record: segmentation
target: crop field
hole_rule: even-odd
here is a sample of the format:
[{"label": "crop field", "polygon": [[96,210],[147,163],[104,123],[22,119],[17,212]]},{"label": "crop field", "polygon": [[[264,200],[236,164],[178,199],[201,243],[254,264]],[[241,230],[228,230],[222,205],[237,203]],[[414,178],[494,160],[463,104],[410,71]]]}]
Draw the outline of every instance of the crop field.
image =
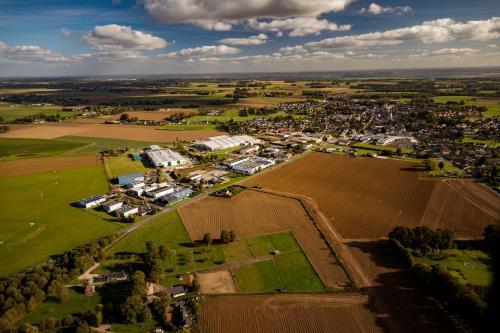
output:
[{"label": "crop field", "polygon": [[487,253],[477,250],[468,250],[450,249],[441,252],[439,255],[431,255],[419,257],[415,257],[416,262],[431,265],[438,265],[444,267],[463,284],[469,284],[483,286],[490,286],[493,280],[492,261],[490,257]]},{"label": "crop field", "polygon": [[375,317],[367,307],[367,297],[358,295],[309,295],[305,295],[240,296],[219,296],[210,298],[202,304],[201,313],[201,324],[204,332],[232,332],[236,333],[251,332],[291,332],[332,332],[332,328],[337,332],[382,332],[377,325]]},{"label": "crop field", "polygon": [[219,270],[215,271],[200,273],[197,275],[200,285],[200,292],[206,294],[225,294],[236,293],[236,289],[232,280],[230,272],[227,270]]},{"label": "crop field", "polygon": [[322,212],[340,233],[343,238],[354,239],[379,238],[384,237],[397,225],[410,226],[427,225],[431,227],[450,228],[460,237],[480,237],[485,226],[498,221],[499,215],[500,199],[494,194],[487,191],[468,181],[462,180],[425,179],[421,165],[398,161],[367,158],[351,158],[322,153],[312,153],[292,163],[268,172],[243,183],[248,186],[259,186],[282,192],[296,193],[312,198],[319,206]]},{"label": "crop field", "polygon": [[0,161],[20,159],[22,158],[45,157],[57,155],[82,147],[87,144],[79,142],[67,142],[56,140],[30,139],[16,139],[0,138]]},{"label": "crop field", "polygon": [[[197,109],[189,108],[171,108],[171,109],[155,111],[131,111],[123,112],[128,114],[132,118],[138,118],[138,120],[163,120],[171,115],[176,113],[189,114],[197,112]],[[118,120],[122,114],[117,114],[110,117],[112,119]]]},{"label": "crop field", "polygon": [[38,173],[61,171],[67,169],[101,165],[102,163],[98,155],[94,154],[89,155],[67,156],[58,156],[26,159],[6,161],[0,163],[0,177],[6,177],[26,175]]},{"label": "crop field", "polygon": [[108,189],[107,180],[102,166],[92,166],[94,167],[76,168],[53,172],[39,173],[30,175],[0,178],[0,201],[2,205],[2,213],[0,217],[0,275],[14,272],[27,267],[39,264],[46,261],[50,255],[57,254],[69,249],[117,231],[122,226],[108,222],[84,210],[69,205],[73,202],[93,194],[105,193]]},{"label": "crop field", "polygon": [[248,237],[288,230],[292,231],[295,238],[325,285],[330,288],[337,288],[349,281],[343,270],[330,251],[326,243],[298,200],[252,191],[246,191],[231,199],[208,197],[179,208],[179,213],[188,233],[193,240],[200,240],[206,232],[216,236],[223,230],[234,230],[239,237]]},{"label": "crop field", "polygon": [[13,105],[5,103],[0,103],[0,115],[5,121],[9,121],[13,120],[17,118],[22,118],[26,116],[42,114],[48,115],[55,115],[59,113],[62,116],[71,116],[75,114],[71,112],[66,112],[62,111],[62,107],[58,106],[37,106],[18,104]]},{"label": "crop field", "polygon": [[377,323],[387,332],[459,332],[455,328],[453,322],[436,302],[426,297],[424,292],[417,287],[409,271],[401,264],[401,260],[392,252],[388,248],[385,241],[350,241],[347,245],[352,255],[362,268],[364,273],[368,277],[369,282],[364,289],[370,300],[368,306],[371,311],[377,314]]},{"label": "crop field", "polygon": [[75,149],[64,154],[65,155],[82,155],[101,152],[105,150],[118,149],[139,149],[144,148],[150,145],[160,143],[156,141],[136,141],[124,139],[118,139],[102,138],[92,137],[70,136],[58,137],[58,141],[70,142],[85,143],[86,145],[82,147]]},{"label": "crop field", "polygon": [[64,136],[81,136],[105,138],[144,141],[167,142],[171,142],[178,138],[181,140],[190,140],[201,139],[220,134],[222,132],[200,131],[163,131],[153,126],[125,125],[95,124],[67,123],[46,123],[42,124],[20,125],[13,127],[11,131],[1,134],[0,137],[5,138],[27,138],[50,139],[58,138]]}]

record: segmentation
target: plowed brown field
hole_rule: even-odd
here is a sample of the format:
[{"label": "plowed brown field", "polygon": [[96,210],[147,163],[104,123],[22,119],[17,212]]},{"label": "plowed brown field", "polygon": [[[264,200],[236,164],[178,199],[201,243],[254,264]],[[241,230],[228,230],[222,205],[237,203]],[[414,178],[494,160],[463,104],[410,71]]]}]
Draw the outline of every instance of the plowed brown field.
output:
[{"label": "plowed brown field", "polygon": [[201,313],[201,324],[204,332],[225,332],[242,333],[246,332],[273,333],[280,332],[293,333],[306,332],[325,333],[336,332],[340,333],[363,332],[381,332],[381,328],[377,327],[375,317],[366,307],[367,298],[359,295],[338,295],[319,294],[315,295],[282,295],[260,296],[222,296],[211,298],[202,304]]},{"label": "plowed brown field", "polygon": [[77,123],[45,123],[43,124],[19,125],[13,127],[11,131],[1,134],[0,137],[7,138],[25,138],[52,139],[64,136],[78,136],[95,137],[144,141],[171,142],[178,138],[182,140],[192,140],[201,139],[222,134],[221,132],[207,131],[172,131],[160,130],[152,126],[124,125],[97,124]]},{"label": "plowed brown field", "polygon": [[37,173],[59,170],[70,168],[75,168],[96,165],[100,164],[101,162],[98,154],[92,154],[90,155],[63,157],[55,157],[33,158],[26,160],[18,160],[8,161],[0,163],[0,177],[6,177],[23,175]]},{"label": "plowed brown field", "polygon": [[325,285],[332,288],[337,287],[349,281],[347,276],[330,251],[327,244],[298,200],[283,197],[276,195],[248,190],[231,199],[208,197],[194,202],[179,208],[179,214],[192,240],[200,240],[206,232],[218,236],[223,229],[234,230],[239,237],[248,237],[287,230],[291,230],[294,236]]},{"label": "plowed brown field", "polygon": [[425,178],[420,166],[405,162],[365,158],[351,158],[322,153],[312,153],[296,161],[248,180],[244,184],[248,186],[258,185],[265,188],[305,195],[316,201],[323,213],[344,238],[352,239],[383,238],[397,225],[409,226],[427,225],[433,227],[450,228],[455,231],[458,237],[479,237],[487,224],[499,222],[500,197],[468,181],[462,180],[446,180]]}]

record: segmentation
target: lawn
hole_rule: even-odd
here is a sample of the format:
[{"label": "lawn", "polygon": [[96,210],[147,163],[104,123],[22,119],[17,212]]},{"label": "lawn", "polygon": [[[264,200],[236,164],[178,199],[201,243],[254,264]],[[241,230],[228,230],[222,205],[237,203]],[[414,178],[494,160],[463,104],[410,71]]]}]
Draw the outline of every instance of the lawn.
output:
[{"label": "lawn", "polygon": [[445,268],[463,284],[470,284],[482,286],[490,286],[493,280],[492,261],[489,255],[479,250],[468,250],[450,249],[442,252],[442,255],[438,256],[433,256],[415,257],[416,262],[431,265],[439,265]]},{"label": "lawn", "polygon": [[33,139],[23,139],[17,138],[13,139],[7,138],[0,138],[0,160],[12,160],[24,158],[45,157],[58,155],[77,149],[86,145],[86,143],[80,142],[68,142],[57,140]]},{"label": "lawn", "polygon": [[429,171],[429,175],[433,176],[450,177],[462,177],[463,173],[461,169],[453,165],[451,162],[442,160],[434,159],[432,159],[437,167],[440,161],[444,162],[443,163],[443,167],[442,169],[436,168],[435,170]]},{"label": "lawn", "polygon": [[114,254],[119,252],[146,253],[146,249],[145,245],[146,241],[153,241],[156,246],[165,245],[172,249],[184,249],[193,247],[191,241],[177,212],[173,211],[164,215],[160,216],[149,222],[124,238],[112,248],[110,249],[108,254]]},{"label": "lawn", "polygon": [[0,116],[6,121],[11,121],[17,118],[21,118],[32,115],[37,115],[42,113],[48,116],[53,115],[60,114],[61,117],[68,116],[73,116],[80,113],[76,112],[70,112],[62,111],[62,108],[58,106],[37,106],[18,104],[13,105],[9,104],[0,104]]},{"label": "lawn", "polygon": [[226,258],[228,262],[237,262],[248,259],[252,258],[252,254],[250,253],[249,249],[245,240],[238,240],[236,241],[231,243],[224,246],[224,253]]},{"label": "lawn", "polygon": [[0,178],[0,201],[2,205],[2,213],[0,217],[0,275],[14,272],[46,261],[49,256],[91,241],[95,239],[118,231],[122,226],[108,222],[81,209],[69,206],[73,202],[93,194],[104,193],[108,191],[107,180],[102,166],[89,167],[11,177]]},{"label": "lawn", "polygon": [[[372,144],[364,143],[357,143],[355,144],[351,144],[350,146],[354,148],[359,148],[363,150],[382,151],[388,151],[396,154],[397,148],[388,146],[381,146]],[[413,153],[413,149],[402,148],[402,153],[408,154]]]},{"label": "lawn", "polygon": [[128,152],[117,156],[106,156],[104,159],[104,163],[108,176],[113,179],[121,175],[133,173],[146,173],[149,169],[145,167],[141,160],[135,161],[128,155],[132,152]]},{"label": "lawn", "polygon": [[16,323],[20,325],[24,323],[36,324],[41,322],[48,317],[53,317],[57,319],[61,319],[68,315],[85,312],[85,311],[94,309],[101,303],[101,299],[98,293],[90,297],[84,296],[82,288],[69,288],[69,296],[67,301],[61,304],[51,301],[40,304],[35,311],[27,315]]},{"label": "lawn", "polygon": [[81,154],[81,155],[93,153],[101,152],[105,150],[118,149],[140,149],[148,146],[153,144],[157,144],[157,142],[150,142],[127,140],[116,139],[100,138],[89,137],[71,136],[65,136],[58,139],[58,141],[73,142],[83,143],[87,143],[87,145],[83,147],[69,152],[64,155],[74,155]]}]

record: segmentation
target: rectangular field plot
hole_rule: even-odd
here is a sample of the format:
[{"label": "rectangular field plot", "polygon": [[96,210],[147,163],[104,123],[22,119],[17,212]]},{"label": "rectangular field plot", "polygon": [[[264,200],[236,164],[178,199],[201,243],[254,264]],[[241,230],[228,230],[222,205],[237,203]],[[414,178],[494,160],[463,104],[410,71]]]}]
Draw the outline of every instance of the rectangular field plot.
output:
[{"label": "rectangular field plot", "polygon": [[59,155],[66,152],[85,146],[87,143],[77,142],[69,142],[57,140],[31,139],[16,139],[2,138],[0,141],[0,161],[37,157],[45,157]]}]

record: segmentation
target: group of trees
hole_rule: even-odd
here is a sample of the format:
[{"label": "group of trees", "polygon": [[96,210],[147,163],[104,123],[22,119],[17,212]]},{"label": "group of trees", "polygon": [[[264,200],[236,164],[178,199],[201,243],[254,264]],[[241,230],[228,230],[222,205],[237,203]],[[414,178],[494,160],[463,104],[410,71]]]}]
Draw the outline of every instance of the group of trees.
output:
[{"label": "group of trees", "polygon": [[143,322],[151,320],[152,315],[149,309],[145,303],[146,293],[146,282],[144,273],[141,271],[136,271],[131,277],[130,287],[129,289],[130,293],[123,304],[120,305],[121,314],[122,314],[124,322],[128,323],[132,323]]},{"label": "group of trees", "polygon": [[59,114],[60,113],[53,115],[47,115],[43,113],[38,113],[40,114],[29,115],[19,118],[17,118],[11,121],[11,123],[19,124],[28,123],[33,123],[33,122],[41,120],[49,122],[58,122],[62,119]]},{"label": "group of trees", "polygon": [[161,267],[161,260],[163,260],[170,256],[171,254],[170,250],[164,245],[162,245],[157,248],[152,241],[146,241],[146,247],[147,251],[144,255],[144,271],[149,281],[157,282],[162,270]]},{"label": "group of trees", "polygon": [[413,228],[398,226],[391,231],[388,236],[390,240],[399,242],[403,247],[408,248],[422,252],[423,254],[427,254],[434,250],[437,251],[452,248],[454,245],[453,241],[454,235],[452,231],[447,229],[438,229],[434,230],[425,226],[420,226]]},{"label": "group of trees", "polygon": [[[224,244],[228,244],[236,240],[236,234],[234,230],[222,230],[220,235],[219,242]],[[211,234],[210,233],[206,233],[203,237],[202,242],[207,245],[211,245],[212,244],[214,240]]]},{"label": "group of trees", "polygon": [[120,121],[131,122],[137,122],[138,120],[138,118],[136,117],[130,117],[128,113],[124,113],[120,115]]},{"label": "group of trees", "polygon": [[34,311],[38,305],[48,299],[52,299],[59,302],[65,302],[68,297],[67,289],[63,285],[82,273],[96,261],[104,259],[104,248],[112,242],[115,236],[109,236],[92,242],[84,246],[67,251],[63,254],[55,257],[46,264],[31,268],[25,271],[0,278],[0,328],[7,330],[21,317],[30,312]]},{"label": "group of trees", "polygon": [[[5,133],[9,131],[10,129],[10,127],[5,125],[1,125],[3,126],[0,126],[0,133]],[[0,122],[2,122],[1,120]]]}]

